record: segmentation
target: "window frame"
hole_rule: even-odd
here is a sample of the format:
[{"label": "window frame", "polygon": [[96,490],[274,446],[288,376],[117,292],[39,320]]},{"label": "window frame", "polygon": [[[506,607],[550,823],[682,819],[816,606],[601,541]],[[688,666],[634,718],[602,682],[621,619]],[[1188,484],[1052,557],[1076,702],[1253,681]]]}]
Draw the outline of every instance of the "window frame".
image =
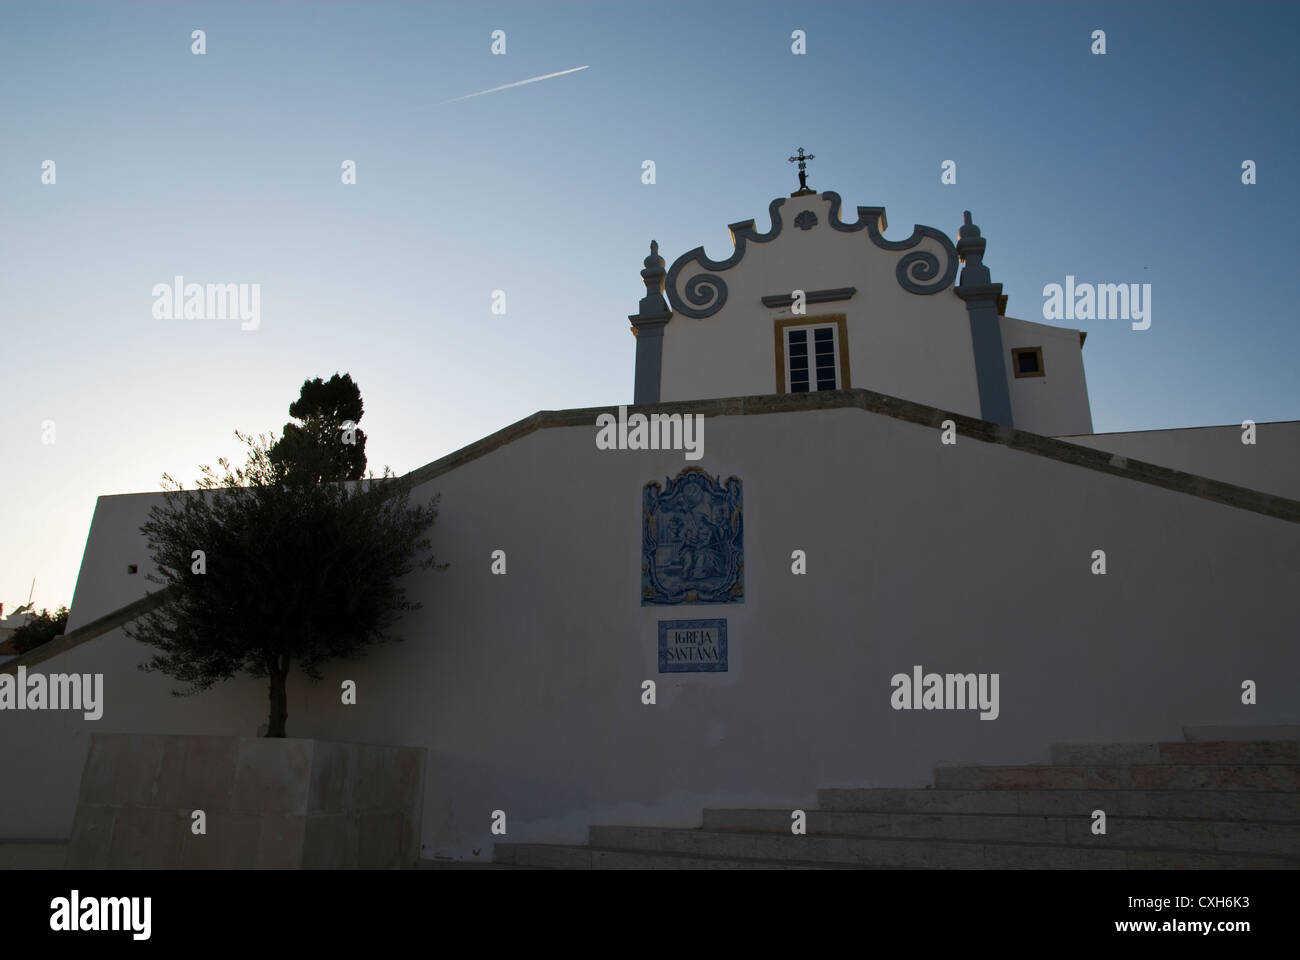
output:
[{"label": "window frame", "polygon": [[[797,316],[779,319],[774,322],[774,333],[776,393],[782,395],[790,393],[790,373],[786,349],[789,330],[806,329],[810,332],[808,337],[810,387],[816,387],[815,340],[812,331],[818,328],[830,328],[834,330],[832,341],[835,358],[838,383],[834,390],[852,389],[850,375],[846,314],[841,313],[815,316]],[[807,393],[827,392],[810,389]]]},{"label": "window frame", "polygon": [[[1024,378],[1045,377],[1045,368],[1042,347],[1023,347],[1021,348],[1012,348],[1011,355],[1013,373],[1016,379]],[[1019,364],[1019,357],[1024,354],[1032,354],[1036,356],[1038,369],[1034,372],[1021,372]]]}]

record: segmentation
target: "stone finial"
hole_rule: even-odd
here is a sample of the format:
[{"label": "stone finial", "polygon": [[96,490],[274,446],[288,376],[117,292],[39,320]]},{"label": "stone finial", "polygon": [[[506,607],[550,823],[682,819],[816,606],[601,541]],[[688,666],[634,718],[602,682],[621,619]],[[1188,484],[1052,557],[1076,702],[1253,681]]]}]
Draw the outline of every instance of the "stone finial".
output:
[{"label": "stone finial", "polygon": [[956,250],[963,267],[955,292],[965,303],[968,313],[982,419],[1009,431],[1014,428],[1014,424],[999,317],[999,299],[1002,294],[1002,284],[991,283],[990,272],[983,262],[986,241],[972,220],[970,211],[965,211],[963,225],[959,228]]},{"label": "stone finial", "polygon": [[956,247],[959,258],[964,265],[959,280],[959,286],[981,286],[991,284],[990,270],[982,263],[987,241],[981,236],[980,228],[972,222],[970,211],[964,211],[964,224],[958,230],[959,237]]},{"label": "stone finial", "polygon": [[646,295],[640,301],[638,313],[629,316],[631,331],[636,338],[636,361],[633,403],[638,404],[659,403],[662,363],[663,332],[673,313],[664,295],[666,280],[665,262],[659,254],[657,241],[651,240],[649,256],[644,259],[644,268],[641,273],[646,289]]},{"label": "stone finial", "polygon": [[650,254],[644,259],[643,263],[646,269],[643,273],[643,278],[648,272],[664,266],[664,262],[663,258],[659,256],[659,246],[656,240],[652,240],[650,244]]},{"label": "stone finial", "polygon": [[640,300],[639,317],[661,317],[671,312],[663,294],[666,281],[665,261],[659,254],[657,241],[652,240],[650,246],[650,255],[644,259],[644,269],[640,272],[646,288],[646,296]]}]

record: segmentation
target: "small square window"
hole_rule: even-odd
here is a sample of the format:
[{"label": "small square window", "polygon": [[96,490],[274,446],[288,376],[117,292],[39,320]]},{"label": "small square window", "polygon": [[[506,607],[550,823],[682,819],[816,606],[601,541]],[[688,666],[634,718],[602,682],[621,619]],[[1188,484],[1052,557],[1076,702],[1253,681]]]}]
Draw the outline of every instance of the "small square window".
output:
[{"label": "small square window", "polygon": [[1031,348],[1017,348],[1012,350],[1012,364],[1014,375],[1017,378],[1045,376],[1041,346]]},{"label": "small square window", "polygon": [[135,564],[128,564],[127,569],[128,575],[136,575],[138,572],[138,566]]}]

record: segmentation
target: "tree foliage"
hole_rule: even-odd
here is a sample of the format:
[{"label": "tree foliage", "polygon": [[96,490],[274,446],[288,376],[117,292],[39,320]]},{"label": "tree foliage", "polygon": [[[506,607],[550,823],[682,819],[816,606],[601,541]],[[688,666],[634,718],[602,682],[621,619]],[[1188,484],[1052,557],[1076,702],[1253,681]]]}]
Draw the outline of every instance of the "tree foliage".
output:
[{"label": "tree foliage", "polygon": [[22,654],[46,643],[65,632],[69,611],[68,606],[61,606],[52,615],[48,609],[42,609],[38,614],[33,614],[25,624],[15,629],[11,637],[11,641],[16,652]]},{"label": "tree foliage", "polygon": [[233,470],[226,459],[218,460],[222,475],[205,466],[196,489],[188,490],[164,474],[165,501],[152,509],[142,529],[159,573],[149,578],[167,587],[162,604],[127,627],[128,635],[159,650],[141,669],[165,673],[189,685],[177,694],[200,692],[241,672],[269,679],[271,707],[267,736],[284,736],[287,707],[285,680],[293,663],[317,680],[325,662],[358,657],[373,644],[398,639],[390,630],[403,613],[420,607],[407,599],[404,580],[417,569],[437,569],[428,533],[437,516],[437,497],[424,504],[409,503],[410,485],[390,472],[353,483],[289,482],[300,464],[274,457],[270,438],[235,434],[249,447],[245,465]]},{"label": "tree foliage", "polygon": [[285,424],[282,438],[274,443],[270,450],[271,463],[284,468],[288,479],[318,483],[326,481],[359,480],[364,476],[367,462],[365,451],[366,435],[357,427],[364,411],[359,388],[348,373],[336,373],[327,382],[319,378],[303,381],[299,398],[290,405],[289,414],[299,422]]}]

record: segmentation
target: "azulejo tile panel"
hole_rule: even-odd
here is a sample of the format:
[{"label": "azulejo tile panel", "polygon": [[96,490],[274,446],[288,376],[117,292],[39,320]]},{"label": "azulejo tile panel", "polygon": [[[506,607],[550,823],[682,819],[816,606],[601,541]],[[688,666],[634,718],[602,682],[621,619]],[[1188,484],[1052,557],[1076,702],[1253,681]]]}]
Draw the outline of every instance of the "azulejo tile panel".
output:
[{"label": "azulejo tile panel", "polygon": [[645,606],[699,603],[734,603],[743,601],[743,518],[742,483],[735,475],[724,483],[698,467],[686,467],[674,478],[667,478],[664,485],[654,481],[643,487],[643,552],[641,605]]}]

